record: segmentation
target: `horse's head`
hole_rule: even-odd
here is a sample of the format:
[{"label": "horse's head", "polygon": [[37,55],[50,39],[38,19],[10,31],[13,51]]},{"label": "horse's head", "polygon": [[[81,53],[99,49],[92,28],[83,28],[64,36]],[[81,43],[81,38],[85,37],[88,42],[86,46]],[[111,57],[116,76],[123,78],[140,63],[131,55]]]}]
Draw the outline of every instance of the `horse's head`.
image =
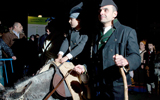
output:
[{"label": "horse's head", "polygon": [[7,88],[2,92],[4,93],[0,92],[0,100],[11,100],[15,99],[18,100],[22,99],[27,100],[41,100],[49,93],[50,89],[51,82],[54,72],[54,68],[50,68],[50,69],[44,72],[39,74],[23,80],[24,81],[20,81],[17,83],[15,83],[15,86],[10,88],[5,87]]}]

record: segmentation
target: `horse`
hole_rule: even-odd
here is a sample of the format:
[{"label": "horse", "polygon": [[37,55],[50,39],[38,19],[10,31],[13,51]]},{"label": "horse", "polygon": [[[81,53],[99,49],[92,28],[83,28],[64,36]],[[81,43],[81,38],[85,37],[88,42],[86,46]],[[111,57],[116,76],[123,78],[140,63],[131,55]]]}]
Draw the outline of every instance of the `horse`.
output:
[{"label": "horse", "polygon": [[[74,67],[73,63],[69,62],[66,62],[62,64],[54,62],[55,61],[50,61],[45,65],[44,65],[42,69],[38,71],[36,75],[34,76],[19,82],[15,84],[16,85],[12,88],[7,88],[1,92],[0,93],[0,99],[5,100],[42,100],[46,98],[47,95],[51,93],[52,89],[56,88],[57,84],[58,83],[59,83],[61,79],[59,79],[60,77],[58,79],[54,76],[58,75],[57,72],[58,72],[57,69],[59,69],[65,78],[61,78],[66,80],[62,83],[61,83],[62,85],[57,88],[56,94],[51,94],[47,100],[59,100],[67,98],[67,100],[82,100],[88,98],[89,98],[88,92],[87,89],[89,90],[87,85],[83,84],[83,80],[81,80],[81,76],[74,72],[73,68],[75,68]],[[66,96],[60,95],[63,94],[65,91],[65,93],[69,93],[71,94],[69,98]],[[66,89],[65,84],[64,85],[65,82],[68,89]],[[72,73],[68,73],[72,70],[73,71]],[[57,67],[58,65],[59,67],[59,68]],[[58,92],[58,97],[57,95]]]},{"label": "horse", "polygon": [[[46,96],[48,92],[49,94],[51,83],[51,81],[53,77],[54,72],[54,68],[52,66],[50,69],[44,72],[33,76],[28,78],[23,78],[25,79],[18,81],[20,82],[15,83],[14,87],[8,88],[7,88],[1,92],[0,92],[1,94],[0,99],[5,100],[15,100],[13,99],[18,100],[43,100],[45,96]],[[52,97],[51,97],[47,100],[57,100]],[[50,67],[50,63],[49,63],[44,66],[47,66],[49,64]]]}]

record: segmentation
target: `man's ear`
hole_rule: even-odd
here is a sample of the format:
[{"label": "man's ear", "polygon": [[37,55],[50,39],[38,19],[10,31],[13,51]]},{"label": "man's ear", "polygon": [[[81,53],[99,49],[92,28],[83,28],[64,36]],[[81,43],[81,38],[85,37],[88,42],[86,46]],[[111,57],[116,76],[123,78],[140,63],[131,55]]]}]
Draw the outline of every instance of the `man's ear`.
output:
[{"label": "man's ear", "polygon": [[116,11],[113,12],[113,17],[116,18],[118,14],[118,12]]}]

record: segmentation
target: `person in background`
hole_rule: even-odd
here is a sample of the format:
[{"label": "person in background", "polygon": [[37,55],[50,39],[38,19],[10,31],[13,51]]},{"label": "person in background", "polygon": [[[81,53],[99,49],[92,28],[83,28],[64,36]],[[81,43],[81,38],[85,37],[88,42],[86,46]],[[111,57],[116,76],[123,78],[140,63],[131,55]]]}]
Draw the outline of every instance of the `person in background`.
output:
[{"label": "person in background", "polygon": [[141,64],[134,72],[134,79],[135,85],[139,86],[143,86],[145,82],[145,76],[144,63],[144,54],[146,53],[145,44],[146,46],[146,42],[147,41],[144,40],[140,41],[139,47],[139,51],[141,58]]},{"label": "person in background", "polygon": [[5,25],[4,27],[2,23],[0,19],[0,37],[2,37],[2,36],[5,32]]},{"label": "person in background", "polygon": [[144,61],[146,73],[146,79],[148,94],[148,95],[150,98],[152,93],[153,95],[155,92],[155,78],[154,71],[155,67],[154,69],[155,54],[157,54],[155,52],[154,45],[152,41],[148,41],[148,49],[146,53],[144,55]]},{"label": "person in background", "polygon": [[8,32],[12,32],[13,28],[13,25],[10,25],[9,23],[8,28]]},{"label": "person in background", "polygon": [[34,43],[36,36],[35,35],[31,35],[29,39],[29,41],[33,41]]},{"label": "person in background", "polygon": [[28,51],[27,52],[29,56],[28,57],[29,59],[27,61],[27,65],[24,70],[25,75],[27,76],[31,76],[37,72],[35,71],[37,71],[39,66],[38,51],[37,50],[38,46],[36,40],[36,36],[35,35],[31,35],[28,42]]},{"label": "person in background", "polygon": [[38,52],[39,42],[39,36],[40,38],[39,34],[36,34],[35,37],[35,41],[38,47],[37,46],[37,50]]},{"label": "person in background", "polygon": [[13,30],[7,33],[3,34],[2,38],[5,43],[10,47],[14,44],[15,41],[13,40],[16,39],[26,38],[25,34],[23,32],[23,25],[22,27],[21,23],[17,22],[15,22],[13,26]]},{"label": "person in background", "polygon": [[36,38],[39,39],[39,34],[36,34]]},{"label": "person in background", "polygon": [[[10,80],[8,84],[10,86],[12,86],[14,83],[15,82],[19,79],[23,77],[23,70],[25,66],[25,64],[27,60],[27,48],[26,50],[27,46],[27,40],[25,34],[23,32],[23,26],[20,24],[22,23],[16,22],[13,25],[13,29],[9,32],[3,34],[2,38],[5,43],[12,49],[12,51],[16,57],[18,59],[14,61],[13,62],[14,70],[14,74],[13,72],[12,74],[10,69],[8,69],[7,68],[8,73],[10,73],[8,76],[9,81]],[[5,58],[8,58],[8,56],[4,53],[3,53]],[[7,64],[5,65],[9,67],[8,68],[10,67],[10,64],[5,63]]]},{"label": "person in background", "polygon": [[48,26],[46,26],[45,29],[46,33],[44,35],[40,36],[38,43],[38,47],[39,53],[42,53],[42,51],[44,44],[45,39],[46,41],[47,36],[49,36],[51,32],[50,31]]},{"label": "person in background", "polygon": [[[2,50],[7,53],[10,57],[12,57],[13,60],[16,60],[16,56],[14,56],[14,55],[11,48],[0,38],[0,59],[2,59]],[[5,83],[4,85],[3,71],[3,63],[4,62],[0,61],[0,82],[4,87]]]}]

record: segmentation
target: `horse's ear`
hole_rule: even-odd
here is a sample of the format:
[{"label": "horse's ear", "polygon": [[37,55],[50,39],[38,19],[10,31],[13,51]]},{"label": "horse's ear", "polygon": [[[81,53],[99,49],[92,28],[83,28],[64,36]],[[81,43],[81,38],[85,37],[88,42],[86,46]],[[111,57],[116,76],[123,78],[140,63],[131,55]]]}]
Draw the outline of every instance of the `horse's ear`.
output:
[{"label": "horse's ear", "polygon": [[23,96],[29,89],[31,87],[32,81],[31,81],[23,87],[20,87],[16,89],[12,92],[10,93],[10,97],[16,99],[20,100],[18,99],[23,98]]}]

